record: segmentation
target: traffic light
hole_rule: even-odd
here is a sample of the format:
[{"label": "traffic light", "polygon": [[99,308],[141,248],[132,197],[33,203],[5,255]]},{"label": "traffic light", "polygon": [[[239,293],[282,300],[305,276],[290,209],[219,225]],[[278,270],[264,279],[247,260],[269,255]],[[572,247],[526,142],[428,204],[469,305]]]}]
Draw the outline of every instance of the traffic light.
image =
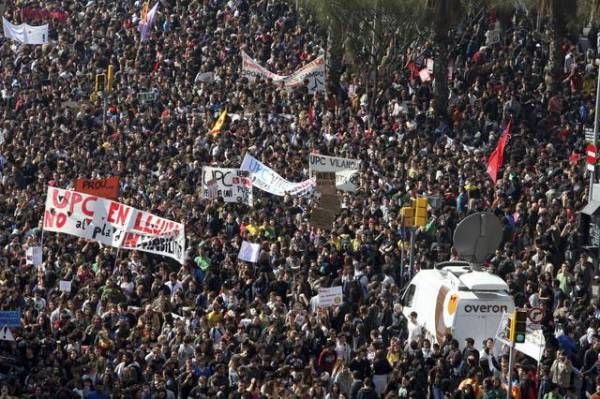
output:
[{"label": "traffic light", "polygon": [[98,74],[96,75],[95,86],[95,92],[104,92],[105,88],[105,84],[106,76],[105,74]]},{"label": "traffic light", "polygon": [[106,84],[106,88],[108,92],[112,91],[113,85],[114,74],[114,70],[113,65],[109,65],[107,71]]},{"label": "traffic light", "polygon": [[518,310],[513,312],[512,316],[509,321],[509,338],[512,343],[524,343],[525,341],[526,330],[527,312]]},{"label": "traffic light", "polygon": [[400,211],[401,221],[402,221],[402,225],[406,227],[410,227],[414,226],[414,217],[415,209],[411,207],[402,207]]},{"label": "traffic light", "polygon": [[415,205],[415,226],[424,227],[427,223],[427,213],[428,199],[424,197],[416,198]]}]

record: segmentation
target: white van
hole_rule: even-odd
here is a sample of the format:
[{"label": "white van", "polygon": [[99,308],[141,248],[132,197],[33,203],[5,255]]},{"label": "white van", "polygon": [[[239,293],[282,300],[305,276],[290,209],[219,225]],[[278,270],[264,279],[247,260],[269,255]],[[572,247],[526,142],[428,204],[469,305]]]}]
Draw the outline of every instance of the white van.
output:
[{"label": "white van", "polygon": [[462,349],[466,338],[473,338],[476,348],[481,349],[483,341],[496,335],[503,313],[511,313],[514,309],[514,302],[512,297],[508,292],[508,286],[504,280],[493,274],[483,271],[474,271],[468,262],[456,261],[438,263],[435,269],[423,270],[417,273],[406,289],[402,298],[403,313],[408,320],[412,312],[417,312],[417,322],[426,329],[428,337],[434,342],[443,343],[446,334],[450,333],[459,343]]}]

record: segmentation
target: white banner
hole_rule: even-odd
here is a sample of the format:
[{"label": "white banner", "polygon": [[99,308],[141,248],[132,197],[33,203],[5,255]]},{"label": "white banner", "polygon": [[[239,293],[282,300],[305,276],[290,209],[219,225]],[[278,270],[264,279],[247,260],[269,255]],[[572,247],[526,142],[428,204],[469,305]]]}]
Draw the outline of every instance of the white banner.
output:
[{"label": "white banner", "polygon": [[342,286],[335,286],[327,288],[319,288],[318,293],[318,307],[325,307],[338,306],[342,304],[343,299],[343,295]]},{"label": "white banner", "polygon": [[208,198],[208,182],[212,180],[216,180],[217,197],[222,197],[225,202],[243,203],[252,206],[253,202],[252,180],[249,172],[244,170],[228,168],[221,168],[205,166],[202,169],[202,192],[205,198]]},{"label": "white banner", "polygon": [[249,55],[242,51],[242,75],[253,81],[257,78],[271,79],[275,82],[283,82],[286,88],[292,89],[299,86],[303,85],[306,79],[308,83],[307,86],[310,92],[321,91],[325,91],[325,84],[326,76],[324,56],[320,56],[315,59],[290,75],[286,76],[279,75],[272,72],[261,66],[256,60],[252,59]]},{"label": "white banner", "polygon": [[309,179],[302,182],[296,183],[289,182],[274,171],[246,152],[240,168],[251,173],[253,186],[275,195],[282,196],[286,194],[293,195],[302,195],[313,190],[315,186],[315,179]]},{"label": "white banner", "polygon": [[24,44],[41,45],[48,43],[48,24],[37,26],[32,26],[27,24],[15,25],[11,23],[3,17],[3,27],[4,35],[6,38],[14,40]]},{"label": "white banner", "polygon": [[314,177],[317,172],[336,172],[336,189],[343,191],[354,192],[358,190],[359,184],[359,170],[361,161],[360,160],[337,157],[323,155],[312,153],[309,156],[309,177]]},{"label": "white banner", "polygon": [[238,255],[238,259],[253,263],[257,263],[260,252],[260,244],[251,243],[246,241],[243,241]]},{"label": "white banner", "polygon": [[44,217],[44,230],[72,235],[115,247],[152,253],[172,258],[183,264],[185,255],[185,236],[184,225],[151,214],[112,200],[68,190],[52,187],[48,187]]}]

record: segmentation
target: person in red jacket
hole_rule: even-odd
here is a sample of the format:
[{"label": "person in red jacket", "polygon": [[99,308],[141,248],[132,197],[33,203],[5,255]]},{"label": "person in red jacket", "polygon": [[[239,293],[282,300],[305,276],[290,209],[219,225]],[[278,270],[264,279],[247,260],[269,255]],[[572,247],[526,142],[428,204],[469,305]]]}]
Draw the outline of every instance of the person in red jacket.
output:
[{"label": "person in red jacket", "polygon": [[337,354],[335,350],[335,342],[329,338],[325,346],[319,355],[317,362],[317,366],[321,372],[327,372],[331,374],[332,371],[337,359]]}]

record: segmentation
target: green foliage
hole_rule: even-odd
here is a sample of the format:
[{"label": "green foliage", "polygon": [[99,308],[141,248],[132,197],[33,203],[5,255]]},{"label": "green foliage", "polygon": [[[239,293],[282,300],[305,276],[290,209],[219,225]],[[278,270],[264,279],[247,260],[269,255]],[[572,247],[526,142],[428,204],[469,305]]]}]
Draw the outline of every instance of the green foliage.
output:
[{"label": "green foliage", "polygon": [[385,58],[391,42],[405,44],[411,42],[416,37],[418,30],[416,25],[419,21],[419,1],[413,0],[306,0],[304,4],[325,29],[329,29],[333,39],[339,42],[332,45],[341,47],[356,63],[367,64],[372,67],[379,66]]}]

